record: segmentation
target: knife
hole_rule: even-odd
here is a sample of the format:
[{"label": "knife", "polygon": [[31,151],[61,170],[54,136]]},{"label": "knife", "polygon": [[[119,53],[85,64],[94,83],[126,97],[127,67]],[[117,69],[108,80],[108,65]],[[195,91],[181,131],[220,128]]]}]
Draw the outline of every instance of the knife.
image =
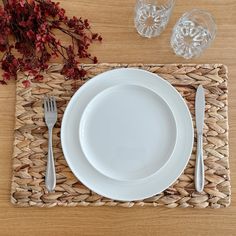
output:
[{"label": "knife", "polygon": [[196,118],[197,138],[197,154],[196,158],[195,175],[195,188],[198,192],[202,192],[204,187],[204,170],[203,151],[203,128],[204,124],[205,104],[205,96],[204,89],[202,85],[199,85],[198,89],[197,90],[195,101],[195,114]]}]

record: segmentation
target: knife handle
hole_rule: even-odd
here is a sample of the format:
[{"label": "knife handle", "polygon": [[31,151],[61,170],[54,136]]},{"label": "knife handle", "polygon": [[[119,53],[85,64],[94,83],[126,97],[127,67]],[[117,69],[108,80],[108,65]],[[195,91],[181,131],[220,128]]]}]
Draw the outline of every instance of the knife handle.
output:
[{"label": "knife handle", "polygon": [[202,134],[198,134],[197,139],[197,154],[196,159],[195,176],[195,188],[198,192],[202,192],[204,187],[204,169],[203,152],[203,138]]}]

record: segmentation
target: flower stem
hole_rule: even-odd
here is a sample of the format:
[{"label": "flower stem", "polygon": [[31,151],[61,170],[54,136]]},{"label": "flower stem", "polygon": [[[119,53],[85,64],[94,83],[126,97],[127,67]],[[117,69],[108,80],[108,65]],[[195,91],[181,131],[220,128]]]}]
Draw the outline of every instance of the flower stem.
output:
[{"label": "flower stem", "polygon": [[7,0],[2,0],[2,1],[4,5],[5,6],[7,2]]}]

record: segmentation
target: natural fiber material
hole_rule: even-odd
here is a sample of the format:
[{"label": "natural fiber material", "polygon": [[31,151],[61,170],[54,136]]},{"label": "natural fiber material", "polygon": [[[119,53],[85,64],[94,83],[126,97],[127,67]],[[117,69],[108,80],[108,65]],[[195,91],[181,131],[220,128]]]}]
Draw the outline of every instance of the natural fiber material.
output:
[{"label": "natural fiber material", "polygon": [[[121,206],[125,207],[138,206],[166,206],[170,208],[179,207],[214,208],[227,207],[230,203],[230,195],[228,138],[227,89],[227,70],[224,65],[146,65],[138,64],[128,65],[113,64],[83,65],[88,71],[88,77],[83,81],[77,82],[69,80],[65,81],[63,76],[59,72],[61,65],[53,64],[45,73],[45,80],[40,83],[34,83],[30,88],[24,89],[21,81],[17,81],[16,102],[16,113],[15,134],[13,158],[13,173],[11,193],[11,202],[19,206],[36,206],[40,207],[65,206]],[[198,194],[194,189],[194,172],[196,149],[196,142],[195,142],[191,158],[184,172],[174,184],[162,193],[145,200],[134,202],[120,202],[105,198],[91,191],[77,180],[67,165],[63,155],[60,143],[60,124],[66,106],[74,92],[74,87],[78,87],[94,76],[102,72],[121,67],[138,67],[155,73],[166,79],[179,91],[186,101],[190,109],[194,122],[194,105],[196,88],[200,83],[204,86],[206,94],[206,114],[204,132],[205,185],[204,192]],[[59,118],[53,133],[54,153],[57,176],[57,185],[54,193],[48,193],[45,187],[44,179],[47,155],[47,129],[43,120],[44,116],[42,104],[43,97],[50,94],[56,97],[58,106]],[[23,80],[27,77],[23,74],[19,74],[19,79]]]}]

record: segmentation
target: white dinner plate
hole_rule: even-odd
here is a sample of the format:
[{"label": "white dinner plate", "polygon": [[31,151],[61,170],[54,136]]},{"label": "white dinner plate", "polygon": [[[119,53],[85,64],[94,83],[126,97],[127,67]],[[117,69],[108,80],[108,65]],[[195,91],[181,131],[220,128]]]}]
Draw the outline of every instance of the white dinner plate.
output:
[{"label": "white dinner plate", "polygon": [[71,99],[64,114],[61,130],[61,139],[63,151],[68,164],[72,171],[79,180],[88,187],[99,194],[117,200],[138,200],[146,198],[161,192],[172,184],[182,172],[187,164],[191,153],[193,142],[193,129],[191,115],[185,102],[179,93],[167,82],[155,74],[139,69],[124,68],[106,72],[96,76],[80,88]]}]

